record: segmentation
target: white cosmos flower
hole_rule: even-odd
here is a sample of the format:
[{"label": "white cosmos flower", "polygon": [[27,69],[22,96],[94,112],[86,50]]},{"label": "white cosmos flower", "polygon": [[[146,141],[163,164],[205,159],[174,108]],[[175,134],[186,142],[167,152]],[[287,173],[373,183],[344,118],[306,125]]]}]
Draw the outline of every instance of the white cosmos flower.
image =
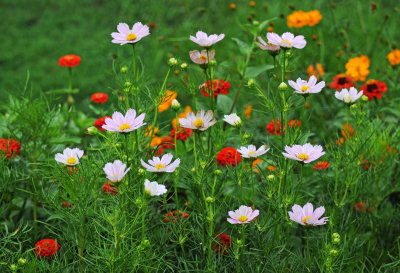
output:
[{"label": "white cosmos flower", "polygon": [[215,52],[215,50],[208,51],[208,54],[206,50],[202,50],[200,53],[198,50],[192,50],[194,51],[189,51],[189,55],[192,61],[197,64],[201,65],[206,64],[210,61],[210,62],[214,60]]},{"label": "white cosmos flower", "polygon": [[300,79],[299,77],[296,81],[296,82],[289,80],[288,82],[291,87],[296,90],[293,92],[304,95],[305,94],[315,93],[319,93],[325,85],[324,81],[317,83],[317,79],[313,74],[309,79],[308,81]]},{"label": "white cosmos flower", "polygon": [[79,160],[83,155],[84,152],[78,148],[72,148],[74,149],[67,148],[65,150],[64,148],[63,154],[59,153],[58,152],[55,156],[55,160],[60,163],[62,163],[68,165],[75,165],[80,163]]},{"label": "white cosmos flower", "polygon": [[129,109],[126,113],[125,117],[122,113],[118,112],[114,112],[112,116],[112,118],[106,118],[105,121],[105,125],[102,126],[102,128],[108,131],[117,132],[127,133],[131,131],[135,130],[147,124],[142,122],[144,121],[145,116],[145,112],[140,115],[136,117],[136,111],[133,109]]},{"label": "white cosmos flower", "polygon": [[145,192],[151,196],[158,196],[162,195],[167,192],[165,185],[159,184],[156,181],[150,182],[147,178],[144,183],[145,191]]},{"label": "white cosmos flower", "polygon": [[118,43],[122,45],[129,43],[135,43],[142,39],[144,37],[149,35],[150,34],[148,26],[144,25],[140,22],[138,22],[133,25],[132,30],[130,29],[128,24],[124,23],[119,23],[117,27],[118,32],[115,32],[111,33],[112,39],[113,37],[112,43]]},{"label": "white cosmos flower", "polygon": [[358,92],[356,88],[352,87],[349,90],[345,88],[340,91],[341,92],[336,91],[335,93],[335,97],[340,100],[347,104],[352,104],[357,100],[363,95],[363,91]]},{"label": "white cosmos flower", "polygon": [[120,160],[116,160],[112,163],[107,163],[104,167],[103,169],[108,179],[113,182],[117,182],[121,181],[130,169],[131,168],[126,169],[126,164],[122,163]]},{"label": "white cosmos flower", "polygon": [[218,35],[216,34],[211,34],[209,37],[205,32],[201,31],[199,31],[196,33],[196,37],[192,36],[190,36],[190,40],[191,40],[201,46],[206,48],[210,47],[214,44],[218,42],[224,38],[226,36],[223,34]]},{"label": "white cosmos flower", "polygon": [[224,119],[223,120],[231,125],[235,127],[240,126],[242,122],[241,118],[235,113],[233,113],[229,115],[224,115]]},{"label": "white cosmos flower", "polygon": [[247,158],[256,158],[264,154],[269,151],[269,147],[268,149],[266,145],[263,145],[257,150],[255,145],[250,145],[247,147],[243,147],[245,146],[239,147],[241,148],[237,150],[241,155],[242,157]]},{"label": "white cosmos flower", "polygon": [[152,172],[174,172],[177,167],[179,167],[180,163],[180,158],[176,159],[173,163],[171,163],[173,156],[172,154],[168,153],[164,155],[163,155],[161,159],[158,157],[154,157],[148,161],[149,164],[145,163],[141,158],[141,163],[143,167],[145,167],[147,171]]},{"label": "white cosmos flower", "polygon": [[188,128],[190,129],[203,131],[207,129],[218,121],[213,117],[213,113],[210,109],[206,114],[203,109],[194,114],[193,112],[189,112],[186,117],[187,118],[180,118],[179,121],[180,125],[184,128]]}]

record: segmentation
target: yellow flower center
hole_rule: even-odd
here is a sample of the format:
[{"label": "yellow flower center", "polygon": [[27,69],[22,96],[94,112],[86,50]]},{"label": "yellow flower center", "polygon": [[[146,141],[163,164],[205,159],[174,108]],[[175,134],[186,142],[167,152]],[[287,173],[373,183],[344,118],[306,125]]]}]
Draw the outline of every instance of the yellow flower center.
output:
[{"label": "yellow flower center", "polygon": [[158,164],[154,167],[158,170],[166,167],[164,166],[166,165],[161,164]]},{"label": "yellow flower center", "polygon": [[119,129],[122,131],[123,130],[130,129],[131,127],[129,124],[125,123],[121,125]]},{"label": "yellow flower center", "polygon": [[301,89],[302,93],[303,92],[307,91],[310,87],[308,86],[303,86]]},{"label": "yellow flower center", "polygon": [[246,216],[240,216],[238,219],[239,221],[244,222],[249,218]]},{"label": "yellow flower center", "polygon": [[203,127],[204,123],[202,119],[200,118],[199,118],[195,120],[193,124],[194,124],[194,126],[198,128]]},{"label": "yellow flower center", "polygon": [[127,36],[127,40],[130,41],[136,40],[137,36],[133,33],[131,33]]},{"label": "yellow flower center", "polygon": [[307,216],[303,218],[302,221],[304,224],[308,224],[306,222],[310,217],[311,219],[311,216]]},{"label": "yellow flower center", "polygon": [[71,164],[75,164],[76,163],[76,159],[73,157],[71,157],[67,159],[67,163]]},{"label": "yellow flower center", "polygon": [[144,191],[149,195],[150,195],[150,191],[151,190],[147,189]]},{"label": "yellow flower center", "polygon": [[202,54],[201,54],[199,58],[205,61],[207,61],[207,56],[206,56]]},{"label": "yellow flower center", "polygon": [[297,157],[302,160],[306,160],[310,157],[306,154],[299,154]]},{"label": "yellow flower center", "polygon": [[291,43],[287,40],[283,40],[282,39],[281,44],[286,43],[290,46],[291,46]]},{"label": "yellow flower center", "polygon": [[347,99],[351,99],[351,96],[347,96]]},{"label": "yellow flower center", "polygon": [[252,154],[256,154],[254,155],[258,154],[254,151],[250,151],[248,154],[249,158]]}]

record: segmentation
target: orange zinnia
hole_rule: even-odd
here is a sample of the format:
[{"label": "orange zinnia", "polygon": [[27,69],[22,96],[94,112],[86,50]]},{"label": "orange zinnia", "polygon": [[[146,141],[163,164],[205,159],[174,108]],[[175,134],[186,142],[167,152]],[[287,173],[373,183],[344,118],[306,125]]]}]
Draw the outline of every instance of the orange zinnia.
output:
[{"label": "orange zinnia", "polygon": [[367,56],[363,55],[361,55],[361,56],[353,58],[348,61],[345,66],[346,70],[346,75],[351,77],[354,81],[359,81],[357,80],[365,81],[370,72],[369,68],[370,64],[370,60]]},{"label": "orange zinnia", "polygon": [[388,61],[389,61],[392,66],[396,66],[396,65],[400,64],[400,50],[398,49],[393,49],[387,56]]}]

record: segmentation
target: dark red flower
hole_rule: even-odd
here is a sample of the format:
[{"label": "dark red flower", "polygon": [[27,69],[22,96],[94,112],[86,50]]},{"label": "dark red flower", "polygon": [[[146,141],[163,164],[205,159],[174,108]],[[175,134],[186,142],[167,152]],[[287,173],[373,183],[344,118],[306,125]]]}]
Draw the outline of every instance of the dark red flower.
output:
[{"label": "dark red flower", "polygon": [[221,166],[230,166],[234,167],[235,166],[242,161],[242,159],[240,154],[235,148],[229,147],[227,147],[223,149],[217,154],[217,163]]},{"label": "dark red flower", "polygon": [[9,161],[10,157],[15,157],[15,156],[20,154],[21,150],[20,152],[21,145],[19,142],[11,138],[9,139],[0,138],[0,150],[4,153],[0,153],[0,158],[6,156]]},{"label": "dark red flower", "polygon": [[[227,95],[229,92],[230,86],[231,86],[229,82],[221,79],[214,79],[212,85],[213,90],[210,92],[214,92],[212,93],[213,98],[220,94]],[[211,81],[209,80],[208,82],[204,82],[200,87],[201,91],[201,94],[206,97],[209,97],[209,95],[211,87]]]},{"label": "dark red flower", "polygon": [[174,143],[174,138],[173,138],[170,136],[165,136],[161,137],[161,145],[160,143],[157,147],[156,156],[161,156],[159,155],[163,154],[165,149],[173,149],[175,148]]},{"label": "dark red flower", "polygon": [[315,172],[316,169],[317,170],[322,170],[327,169],[330,165],[328,161],[318,161],[316,165],[315,164],[313,168]]},{"label": "dark red flower", "polygon": [[105,182],[103,185],[103,189],[102,189],[105,194],[108,195],[108,194],[112,195],[116,195],[118,193],[118,189],[117,187],[112,185],[111,182]]},{"label": "dark red flower", "polygon": [[[274,135],[275,133],[278,135],[281,135],[281,130],[282,126],[279,118],[278,120],[277,118],[276,123],[275,120],[273,120],[266,126],[267,132]],[[276,128],[276,132],[275,131],[275,126]]]},{"label": "dark red flower", "polygon": [[[193,131],[191,129],[187,128],[183,128],[179,126],[178,129],[178,133],[176,135],[176,140],[182,140],[186,141],[193,133]],[[171,136],[174,140],[175,139],[175,135],[176,131],[175,129],[173,130],[171,130]]]},{"label": "dark red flower", "polygon": [[105,117],[101,117],[97,119],[94,123],[94,126],[99,130],[103,132],[104,131],[106,130],[101,127],[104,125],[105,125],[105,119],[108,118],[112,118],[109,116],[103,116]]},{"label": "dark red flower", "polygon": [[374,97],[378,99],[379,99],[382,97],[382,93],[384,93],[387,91],[387,87],[386,83],[382,82],[373,79],[369,79],[365,84],[361,86],[360,90],[363,91],[363,95],[367,95],[370,102]]},{"label": "dark red flower", "polygon": [[50,258],[55,255],[58,251],[60,247],[60,246],[55,240],[51,239],[44,239],[36,243],[35,250],[35,252],[38,258],[42,258],[47,257],[45,258]]},{"label": "dark red flower", "polygon": [[214,250],[217,255],[225,255],[227,254],[227,250],[231,248],[232,244],[232,241],[229,235],[221,233],[218,233],[215,237],[216,239],[216,241],[213,245]]},{"label": "dark red flower", "polygon": [[71,55],[66,55],[62,57],[59,58],[59,60],[58,65],[62,67],[66,66],[67,67],[72,67],[77,66],[79,65],[81,61],[81,57],[76,55],[70,54]]},{"label": "dark red flower", "polygon": [[99,92],[98,93],[94,93],[91,97],[91,101],[94,101],[96,103],[105,103],[108,99],[108,94]]},{"label": "dark red flower", "polygon": [[351,87],[356,86],[355,85],[351,77],[347,76],[344,74],[339,74],[333,78],[333,80],[330,84],[330,88],[334,89],[338,91],[344,88],[345,88],[349,89]]}]

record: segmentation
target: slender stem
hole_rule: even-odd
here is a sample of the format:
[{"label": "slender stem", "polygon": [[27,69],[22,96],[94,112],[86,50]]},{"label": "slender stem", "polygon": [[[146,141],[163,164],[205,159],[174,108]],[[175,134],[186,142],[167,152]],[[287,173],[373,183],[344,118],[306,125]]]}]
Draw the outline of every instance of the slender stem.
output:
[{"label": "slender stem", "polygon": [[198,165],[197,160],[196,145],[196,136],[197,132],[194,132],[193,135],[193,149],[195,160],[195,171],[197,175],[198,173]]},{"label": "slender stem", "polygon": [[85,216],[81,216],[81,223],[80,237],[80,241],[78,249],[79,257],[79,270],[80,272],[84,272],[83,256],[85,241],[85,224],[84,226],[85,220]]},{"label": "slender stem", "polygon": [[306,230],[306,241],[307,253],[307,257],[308,265],[310,266],[311,264],[310,259],[309,244],[309,233],[307,227]]},{"label": "slender stem", "polygon": [[70,92],[72,89],[72,67],[68,67],[69,73],[69,87],[68,88]]},{"label": "slender stem", "polygon": [[[178,114],[179,113],[175,112],[175,118],[176,122],[175,125],[176,125],[174,129],[175,129],[174,141],[175,157],[178,157],[178,149],[177,140],[178,126],[177,121],[178,123]],[[175,173],[174,182],[174,190],[175,198],[176,208],[179,209],[178,192],[177,189],[178,171],[178,169]]]},{"label": "slender stem", "polygon": [[147,208],[146,192],[144,191],[143,195],[142,206],[143,207],[142,212],[142,242],[144,241],[146,237],[145,232],[145,219]]}]

